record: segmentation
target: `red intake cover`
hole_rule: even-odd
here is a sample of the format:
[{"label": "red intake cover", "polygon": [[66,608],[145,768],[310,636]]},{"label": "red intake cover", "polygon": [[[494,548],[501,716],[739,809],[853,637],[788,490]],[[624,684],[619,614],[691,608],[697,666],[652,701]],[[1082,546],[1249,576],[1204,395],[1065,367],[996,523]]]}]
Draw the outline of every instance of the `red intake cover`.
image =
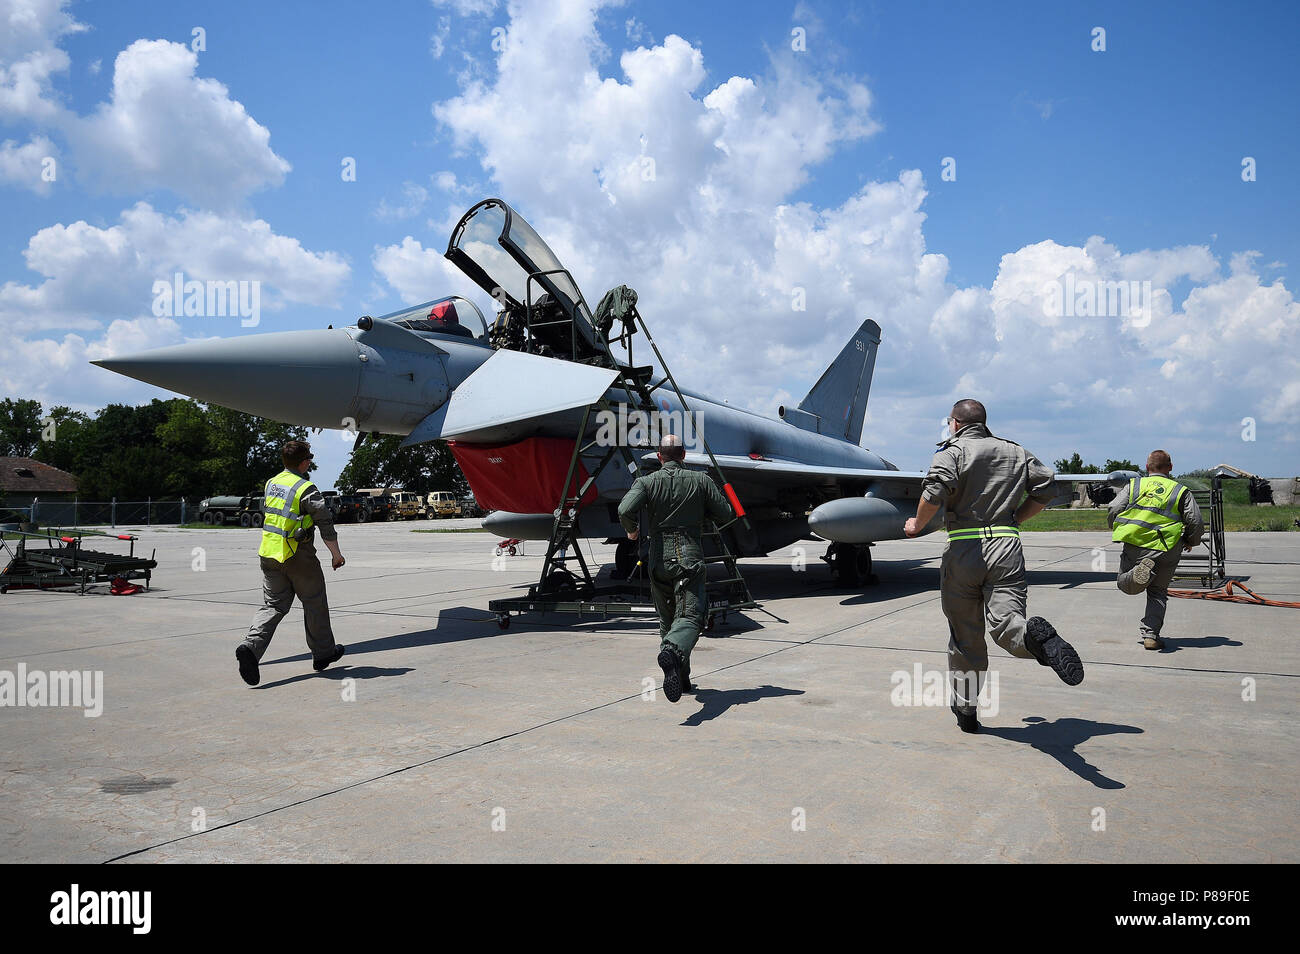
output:
[{"label": "red intake cover", "polygon": [[[479,506],[486,510],[499,510],[515,513],[553,513],[559,505],[574,445],[572,440],[547,437],[535,437],[508,444],[494,445],[448,441],[449,446],[468,481]],[[580,459],[574,483],[568,489],[572,496],[589,476]],[[594,484],[583,497],[582,506],[588,505],[598,499]]]}]

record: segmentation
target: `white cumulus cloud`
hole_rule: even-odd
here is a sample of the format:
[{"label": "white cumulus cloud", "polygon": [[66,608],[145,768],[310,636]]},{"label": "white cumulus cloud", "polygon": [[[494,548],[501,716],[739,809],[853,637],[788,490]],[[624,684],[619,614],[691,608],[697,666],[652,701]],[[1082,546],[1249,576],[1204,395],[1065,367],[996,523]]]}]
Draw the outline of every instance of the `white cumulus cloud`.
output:
[{"label": "white cumulus cloud", "polygon": [[79,176],[99,188],[117,194],[161,187],[207,207],[228,207],[262,188],[279,185],[291,166],[270,148],[270,131],[256,122],[219,81],[197,76],[198,56],[185,45],[163,40],[137,40],[116,57],[111,98],[89,116],[67,122],[65,129],[73,147]]},{"label": "white cumulus cloud", "polygon": [[[478,160],[493,189],[537,226],[594,301],[611,285],[626,281],[641,292],[641,307],[680,378],[763,412],[807,389],[864,318],[879,320],[885,334],[870,407],[867,443],[907,465],[923,465],[953,398],[978,395],[990,405],[996,425],[1047,455],[1078,449],[1088,455],[1140,454],[1177,436],[1184,450],[1214,455],[1245,414],[1278,424],[1299,409],[1299,306],[1281,280],[1264,283],[1247,254],[1224,264],[1203,245],[1125,251],[1096,236],[1080,247],[1045,240],[1007,253],[986,287],[955,287],[946,256],[926,248],[925,180],[914,170],[863,185],[829,203],[801,200],[798,192],[837,151],[881,130],[867,85],[816,60],[777,50],[761,73],[710,82],[703,51],[678,36],[620,53],[618,77],[600,75],[611,44],[627,38],[599,33],[600,3],[589,0],[509,4],[506,41],[491,73],[432,109],[458,149]],[[427,296],[446,270],[440,255],[411,239],[374,253],[378,274],[408,300]],[[1103,290],[1135,281],[1142,297],[1109,318],[1051,313],[1049,287],[1067,277]]]},{"label": "white cumulus cloud", "polygon": [[132,318],[151,313],[154,281],[169,281],[178,270],[188,281],[255,281],[262,284],[262,307],[274,309],[288,302],[333,307],[351,269],[336,253],[308,251],[297,239],[275,233],[265,220],[226,216],[215,212],[183,210],[175,216],[165,214],[142,202],[122,212],[119,223],[105,229],[81,221],[44,227],[31,238],[23,255],[29,269],[43,277],[36,285],[10,281],[0,287],[0,321],[24,328],[93,329],[114,318]]},{"label": "white cumulus cloud", "polygon": [[0,184],[9,183],[43,195],[51,191],[52,179],[45,173],[48,168],[56,178],[58,149],[47,137],[36,135],[22,145],[13,140],[0,141]]}]

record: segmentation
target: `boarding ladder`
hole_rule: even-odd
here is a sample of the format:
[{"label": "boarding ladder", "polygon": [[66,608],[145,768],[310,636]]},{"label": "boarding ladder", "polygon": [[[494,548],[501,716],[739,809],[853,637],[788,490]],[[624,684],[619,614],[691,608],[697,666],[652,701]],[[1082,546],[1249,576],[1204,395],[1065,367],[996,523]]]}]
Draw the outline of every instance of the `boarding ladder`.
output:
[{"label": "boarding ladder", "polygon": [[[511,611],[569,612],[604,618],[627,616],[656,616],[647,578],[639,562],[628,580],[620,585],[599,586],[579,544],[581,501],[616,455],[639,477],[647,473],[644,461],[634,450],[645,452],[656,449],[649,444],[633,447],[617,441],[604,448],[586,437],[592,414],[601,411],[616,416],[616,407],[604,396],[584,409],[552,528],[538,584],[530,588],[528,598],[490,601],[489,609],[496,612],[499,626],[507,628]],[[625,392],[627,406],[648,415],[658,412],[653,393],[666,386],[672,389],[685,416],[690,417],[689,405],[636,307],[618,335],[609,338],[593,327],[599,364],[618,373],[609,390]],[[766,612],[752,596],[728,540],[728,531],[754,536],[754,528],[702,434],[700,438],[709,460],[708,470],[730,502],[734,517],[720,526],[707,519],[704,528],[706,566],[722,564],[724,573],[706,584],[709,606],[705,629],[712,629],[716,620],[735,610],[757,609]],[[564,274],[575,290],[577,286],[565,269],[531,274],[528,280],[524,350],[536,353],[535,329],[570,323],[570,339],[577,354],[579,340],[574,313],[537,322],[532,287],[539,275]],[[638,330],[645,336],[664,374],[652,384],[653,366],[635,367],[631,340]],[[619,343],[627,352],[626,365],[616,360],[610,347]],[[589,475],[578,487],[580,461]],[[579,301],[587,314],[592,313],[578,290]]]},{"label": "boarding ladder", "polygon": [[1195,490],[1188,488],[1187,492],[1192,494],[1200,509],[1207,528],[1203,537],[1204,549],[1200,547],[1184,551],[1175,569],[1173,580],[1190,583],[1209,589],[1217,589],[1227,582],[1226,568],[1224,514],[1222,485],[1220,476],[1212,476],[1209,490]]}]

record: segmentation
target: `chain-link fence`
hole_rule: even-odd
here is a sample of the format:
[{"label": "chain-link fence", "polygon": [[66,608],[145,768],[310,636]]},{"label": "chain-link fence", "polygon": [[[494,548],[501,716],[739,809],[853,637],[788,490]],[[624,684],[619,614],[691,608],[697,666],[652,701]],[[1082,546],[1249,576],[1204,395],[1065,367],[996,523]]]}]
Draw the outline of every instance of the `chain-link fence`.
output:
[{"label": "chain-link fence", "polygon": [[0,523],[32,524],[59,527],[96,526],[126,526],[176,525],[197,519],[197,507],[184,500],[106,501],[61,500],[44,502],[38,498],[0,498]]}]

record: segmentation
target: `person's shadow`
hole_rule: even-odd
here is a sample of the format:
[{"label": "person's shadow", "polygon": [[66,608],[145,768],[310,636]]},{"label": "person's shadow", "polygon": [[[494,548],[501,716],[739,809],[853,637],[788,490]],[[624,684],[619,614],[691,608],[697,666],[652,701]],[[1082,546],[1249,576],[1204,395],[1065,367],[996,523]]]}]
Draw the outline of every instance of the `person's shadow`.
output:
[{"label": "person's shadow", "polygon": [[410,667],[394,667],[354,666],[346,664],[337,665],[320,672],[315,671],[303,673],[276,681],[259,685],[256,689],[267,689],[286,685],[307,679],[322,678],[338,681],[349,678],[354,679],[368,679],[403,675],[415,670]]},{"label": "person's shadow", "polygon": [[1120,789],[1126,787],[1123,783],[1107,777],[1075,750],[1077,746],[1095,737],[1113,734],[1139,734],[1144,731],[1140,727],[1118,724],[1100,723],[1084,719],[1064,718],[1049,722],[1039,717],[1025,717],[1025,727],[982,727],[980,733],[1027,744],[1055,758],[1065,767],[1086,781],[1105,789]]},{"label": "person's shadow", "polygon": [[758,688],[725,690],[700,689],[695,692],[694,697],[701,704],[701,708],[685,720],[681,725],[688,726],[698,726],[719,716],[734,706],[746,704],[767,698],[805,694],[803,690],[788,689],[766,685]]},{"label": "person's shadow", "polygon": [[1162,637],[1165,647],[1156,651],[1165,654],[1193,648],[1211,648],[1223,646],[1243,646],[1242,642],[1225,636],[1213,635],[1211,636],[1175,638],[1171,637]]}]

